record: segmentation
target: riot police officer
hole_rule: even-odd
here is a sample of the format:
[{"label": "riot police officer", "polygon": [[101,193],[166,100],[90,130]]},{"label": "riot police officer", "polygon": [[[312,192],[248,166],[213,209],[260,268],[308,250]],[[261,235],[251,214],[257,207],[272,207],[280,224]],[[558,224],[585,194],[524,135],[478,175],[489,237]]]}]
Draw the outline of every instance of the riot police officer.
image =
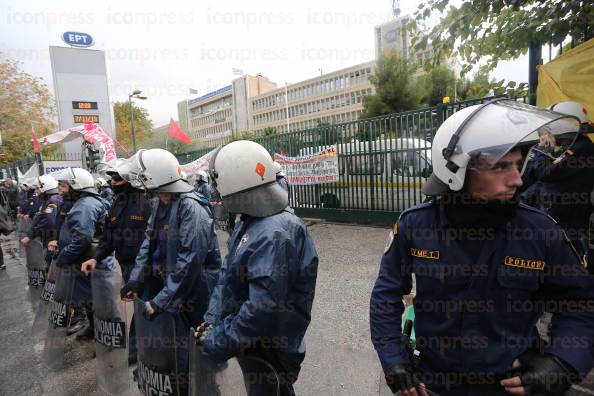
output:
[{"label": "riot police officer", "polygon": [[[66,200],[70,199],[74,202],[61,227],[59,235],[58,254],[56,265],[61,268],[67,268],[76,274],[74,289],[72,295],[72,305],[85,308],[88,324],[78,332],[77,337],[82,338],[91,338],[93,334],[93,317],[91,304],[92,300],[90,281],[80,270],[81,263],[92,257],[92,242],[98,235],[105,219],[106,211],[104,205],[95,188],[95,184],[92,175],[86,170],[79,168],[67,168],[57,175],[57,179],[63,186],[68,188]],[[100,263],[102,269],[115,270],[113,261],[108,258]]]},{"label": "riot police officer", "polygon": [[[27,247],[33,239],[39,238],[42,247],[47,248],[48,242],[57,238],[56,220],[59,206],[62,204],[62,198],[58,192],[58,181],[49,175],[41,175],[34,184],[36,189],[36,193],[39,199],[41,205],[39,210],[34,216],[31,227],[20,241],[23,246]],[[51,261],[52,253],[48,251],[46,255],[38,264],[30,266],[29,259],[29,254],[27,264],[30,271],[30,279],[38,279],[33,283],[39,285],[45,281],[45,274]]]},{"label": "riot police officer", "polygon": [[[223,362],[234,356],[251,355],[268,361],[278,373],[281,381],[283,395],[294,395],[293,384],[297,379],[305,354],[304,336],[310,322],[317,275],[318,256],[312,239],[303,223],[288,205],[288,193],[277,183],[275,168],[271,157],[264,147],[252,141],[235,141],[223,147],[213,155],[210,164],[211,177],[222,197],[224,205],[232,212],[241,213],[240,218],[228,243],[229,251],[224,263],[220,280],[214,291],[203,323],[197,334],[203,346],[203,354],[215,362]],[[256,375],[249,378],[261,378],[264,383],[250,383],[250,394],[266,394],[266,375]]]},{"label": "riot police officer", "polygon": [[[107,215],[101,238],[93,258],[81,264],[81,271],[87,275],[95,268],[97,264],[113,254],[120,265],[124,282],[128,282],[137,255],[141,245],[144,240],[147,224],[151,209],[151,203],[143,190],[134,186],[128,181],[122,177],[116,168],[105,172],[111,177],[110,181],[114,194],[113,205]],[[129,356],[129,363],[136,362],[136,350],[134,326],[134,321],[132,321],[130,333]]]},{"label": "riot police officer", "polygon": [[208,176],[206,172],[202,170],[197,172],[197,179],[195,185],[195,191],[200,194],[206,197],[211,204],[215,200],[215,196],[214,189],[209,185],[208,180]]},{"label": "riot police officer", "polygon": [[[423,191],[438,198],[403,212],[391,232],[371,298],[370,315],[371,337],[390,387],[404,395],[425,394],[426,388],[443,395],[561,394],[592,369],[591,341],[594,334],[594,313],[590,305],[585,303],[594,297],[594,281],[583,268],[572,246],[554,220],[537,210],[517,202],[517,191],[521,184],[522,154],[538,140],[538,130],[544,128],[555,136],[563,150],[569,150],[579,127],[576,119],[512,101],[501,100],[460,110],[445,121],[436,133],[432,149],[433,173]],[[411,291],[414,273],[417,293],[414,301],[417,353],[410,356],[401,336],[402,297]],[[550,341],[541,351],[535,323],[545,309],[553,314]]]},{"label": "riot police officer", "polygon": [[[166,376],[181,395],[187,387],[188,355],[189,328],[198,326],[205,311],[210,293],[216,282],[221,260],[210,207],[206,198],[194,192],[193,186],[182,179],[178,161],[170,152],[161,149],[139,150],[131,160],[135,163],[130,172],[130,178],[141,182],[148,191],[156,193],[158,199],[152,207],[145,238],[136,257],[136,263],[125,286],[121,291],[122,298],[140,298],[142,305],[135,310],[135,316],[138,344],[143,343],[143,335],[153,340],[164,338],[175,341],[158,346],[152,341],[153,348],[139,349],[138,359],[139,363],[138,381],[143,390],[152,386],[145,378],[146,368],[156,371],[156,375]],[[175,373],[173,378],[168,377],[171,373]],[[167,362],[164,366],[157,362]],[[152,387],[147,393],[155,391]]]},{"label": "riot police officer", "polygon": [[[561,149],[557,146],[554,136],[545,131],[541,132],[541,142],[531,150],[530,156],[534,158],[527,164],[523,177],[528,190],[523,194],[530,197],[532,203],[552,216],[563,228],[585,262],[587,260],[589,219],[592,213],[592,205],[590,199],[590,195],[594,188],[594,144],[587,133],[593,128],[589,122],[587,112],[581,104],[571,101],[565,101],[550,106],[550,110],[564,114],[575,116],[580,120],[581,129],[574,145],[557,160],[554,154]],[[594,268],[589,268],[590,272],[594,272]]]},{"label": "riot police officer", "polygon": [[62,203],[62,198],[59,194],[58,189],[58,181],[50,175],[44,175],[39,177],[35,187],[37,195],[40,201],[40,208],[32,223],[31,228],[21,240],[21,244],[27,246],[31,239],[38,238],[42,241],[44,247],[46,247],[49,241],[57,239],[56,220],[58,212],[58,208]]}]

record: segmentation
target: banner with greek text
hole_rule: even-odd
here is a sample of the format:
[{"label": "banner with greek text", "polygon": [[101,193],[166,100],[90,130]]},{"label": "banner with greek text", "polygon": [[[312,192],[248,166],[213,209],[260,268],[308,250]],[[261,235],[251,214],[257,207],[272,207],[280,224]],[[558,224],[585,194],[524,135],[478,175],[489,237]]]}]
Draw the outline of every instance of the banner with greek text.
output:
[{"label": "banner with greek text", "polygon": [[286,178],[290,184],[297,185],[309,185],[331,183],[339,182],[338,157],[336,144],[327,147],[323,150],[312,154],[295,157],[290,157],[275,153],[274,158],[281,166]]}]

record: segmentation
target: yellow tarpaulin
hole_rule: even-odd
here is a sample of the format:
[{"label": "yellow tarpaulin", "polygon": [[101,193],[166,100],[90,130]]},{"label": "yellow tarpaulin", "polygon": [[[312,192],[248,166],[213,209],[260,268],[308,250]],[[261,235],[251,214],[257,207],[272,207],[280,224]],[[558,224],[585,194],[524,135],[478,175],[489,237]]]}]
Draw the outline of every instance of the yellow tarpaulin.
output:
[{"label": "yellow tarpaulin", "polygon": [[594,121],[594,38],[566,52],[549,62],[539,67],[537,95],[537,105],[540,107],[547,107],[558,102],[570,100],[576,101],[582,104],[587,110],[591,122]]}]

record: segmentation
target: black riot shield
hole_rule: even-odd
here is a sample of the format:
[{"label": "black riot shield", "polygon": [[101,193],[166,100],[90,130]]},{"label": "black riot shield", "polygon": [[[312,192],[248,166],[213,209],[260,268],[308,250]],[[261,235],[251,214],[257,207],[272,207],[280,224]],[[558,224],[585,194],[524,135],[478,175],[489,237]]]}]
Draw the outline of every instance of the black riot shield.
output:
[{"label": "black riot shield", "polygon": [[162,312],[149,321],[143,315],[144,301],[137,299],[134,304],[134,318],[136,333],[138,364],[138,371],[137,384],[141,393],[147,396],[157,395],[164,396],[176,396],[187,395],[188,388],[187,371],[187,348],[189,329],[184,333],[183,327],[178,323],[179,318],[169,312]]},{"label": "black riot shield", "polygon": [[267,361],[257,357],[245,356],[233,358],[222,364],[217,364],[202,355],[192,334],[190,354],[190,396],[222,396],[226,395],[243,396],[280,396],[280,381],[278,373]]},{"label": "black riot shield", "polygon": [[76,271],[70,268],[61,268],[54,265],[55,276],[55,289],[54,298],[50,305],[48,320],[48,329],[46,333],[43,361],[47,368],[52,369],[58,369],[62,367],[63,363],[67,330],[70,321],[72,308],[71,303],[75,280],[76,275]]},{"label": "black riot shield", "polygon": [[126,310],[126,303],[121,300],[119,292],[123,285],[122,275],[114,271],[96,269],[91,272],[91,279],[94,313],[94,334],[96,349],[96,366],[97,382],[100,389],[109,395],[122,395],[129,391],[128,356],[127,335],[129,331],[129,321]]},{"label": "black riot shield", "polygon": [[47,333],[48,325],[49,324],[48,319],[54,298],[56,282],[56,271],[55,258],[50,265],[50,267],[46,281],[43,286],[36,312],[31,332],[33,337],[38,337]]},{"label": "black riot shield", "polygon": [[29,242],[25,249],[26,260],[26,264],[28,272],[28,279],[29,277],[28,285],[31,287],[42,287],[45,281],[47,266],[45,259],[45,252],[42,243],[39,239],[35,238]]}]

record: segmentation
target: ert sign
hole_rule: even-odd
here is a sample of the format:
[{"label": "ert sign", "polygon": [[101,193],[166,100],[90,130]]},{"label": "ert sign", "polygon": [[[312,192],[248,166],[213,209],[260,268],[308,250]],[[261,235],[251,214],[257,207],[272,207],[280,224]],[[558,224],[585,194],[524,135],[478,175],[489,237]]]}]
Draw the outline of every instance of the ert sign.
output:
[{"label": "ert sign", "polygon": [[67,44],[71,46],[80,47],[91,47],[94,43],[93,38],[89,34],[77,32],[65,32],[62,36],[62,40]]}]

